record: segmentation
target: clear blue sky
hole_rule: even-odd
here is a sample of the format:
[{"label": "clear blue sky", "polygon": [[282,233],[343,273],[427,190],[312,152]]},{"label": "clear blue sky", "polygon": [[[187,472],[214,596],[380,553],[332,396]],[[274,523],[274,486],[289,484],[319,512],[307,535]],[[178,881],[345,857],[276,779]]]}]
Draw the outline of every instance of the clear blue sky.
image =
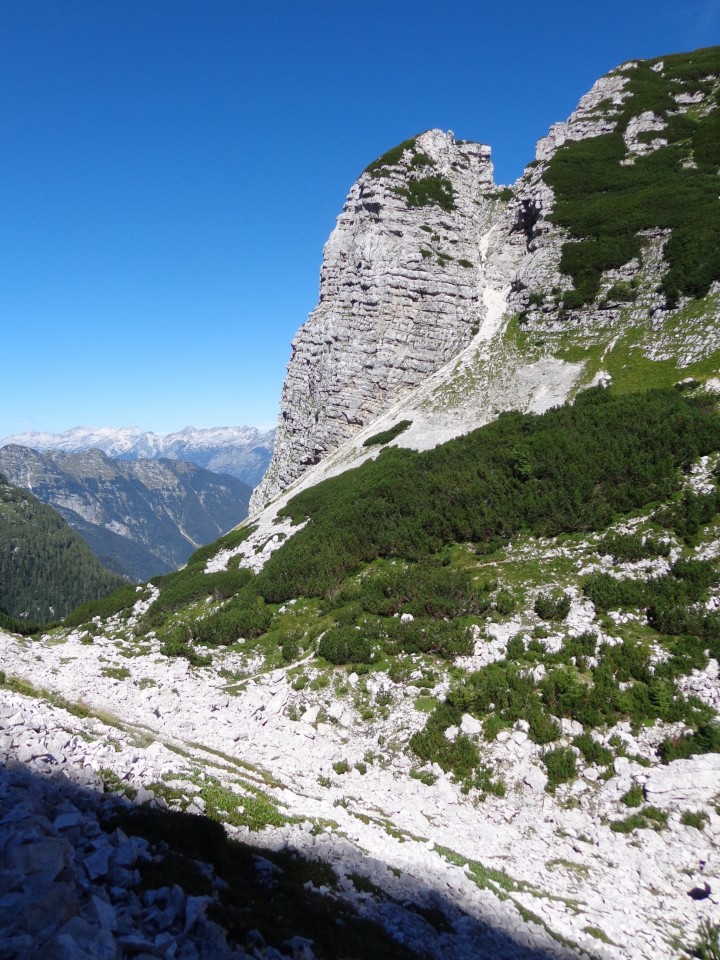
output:
[{"label": "clear blue sky", "polygon": [[26,429],[59,431],[77,425],[135,425],[165,433],[187,425],[274,424],[291,338],[315,305],[322,248],[354,178],[373,158],[414,133],[436,126],[492,145],[498,183],[514,181],[550,124],[565,118],[597,77],[622,61],[720,43],[720,0],[562,0],[483,3],[478,0],[292,0],[111,0],[0,0],[0,320],[1,368],[0,437]]}]

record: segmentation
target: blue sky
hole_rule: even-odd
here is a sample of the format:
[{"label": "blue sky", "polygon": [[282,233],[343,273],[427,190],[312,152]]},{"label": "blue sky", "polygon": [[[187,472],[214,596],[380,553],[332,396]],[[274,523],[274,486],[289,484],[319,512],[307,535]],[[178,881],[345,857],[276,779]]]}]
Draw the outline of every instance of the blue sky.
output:
[{"label": "blue sky", "polygon": [[78,425],[130,425],[165,433],[187,425],[274,424],[291,339],[316,303],[321,251],[353,180],[373,158],[414,133],[436,126],[492,145],[498,183],[513,182],[550,124],[565,118],[597,77],[622,61],[720,43],[719,0],[621,0],[483,3],[476,0],[337,0],[244,2],[240,0],[0,0],[0,331],[1,337],[0,438],[22,430],[62,430]]}]

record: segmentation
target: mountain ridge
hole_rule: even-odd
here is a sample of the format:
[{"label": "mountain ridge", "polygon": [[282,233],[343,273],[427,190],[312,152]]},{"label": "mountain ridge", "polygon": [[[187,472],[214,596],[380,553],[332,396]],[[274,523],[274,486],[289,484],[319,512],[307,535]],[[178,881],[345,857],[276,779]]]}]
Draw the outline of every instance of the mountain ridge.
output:
[{"label": "mountain ridge", "polygon": [[269,461],[275,431],[251,427],[232,427],[198,428],[187,426],[183,430],[163,435],[132,426],[123,428],[101,427],[75,427],[60,433],[31,431],[13,435],[0,440],[0,447],[13,444],[27,447],[43,452],[55,450],[67,453],[77,453],[93,448],[100,449],[111,458],[128,460],[169,458],[188,461],[217,473],[226,473],[252,486],[259,481]]},{"label": "mountain ridge", "polygon": [[[388,424],[388,412],[414,423],[395,442],[419,448],[477,427],[505,409],[538,410],[570,398],[591,383],[613,381],[617,389],[633,389],[642,381],[659,387],[687,377],[714,379],[720,365],[720,265],[708,259],[706,284],[668,296],[662,279],[676,270],[663,252],[683,226],[681,208],[670,217],[656,199],[636,212],[649,176],[666,192],[705,198],[695,215],[713,223],[720,210],[714,186],[720,161],[704,144],[720,115],[716,75],[720,68],[718,47],[623,64],[596,81],[568,120],[557,124],[538,142],[535,159],[513,187],[497,192],[488,178],[489,148],[455,142],[451,135],[434,130],[401,144],[370,165],[353,186],[323,255],[320,303],[296,337],[284,387],[273,459],[250,504],[253,513],[320,461],[343,449],[348,466],[358,454],[357,438]],[[578,226],[568,213],[568,194],[580,169],[597,170],[616,209],[597,208],[611,228],[627,206],[633,245],[612,241],[612,257],[599,264],[591,285],[580,280],[572,257],[582,244]],[[441,310],[424,341],[422,290],[416,276],[427,276],[452,298],[459,276],[467,305],[462,337],[454,341],[456,300],[448,318]],[[449,334],[450,356],[440,354],[432,365],[418,366],[403,345],[384,357],[372,351],[373,338],[398,345],[410,326],[425,350],[443,329]],[[456,206],[444,210],[441,193],[417,199],[412,187],[437,178],[437,164]],[[486,175],[469,181],[464,176],[461,150],[481,150]],[[467,204],[483,211],[484,223],[457,214]],[[389,376],[397,380],[397,389],[378,389]],[[341,364],[334,360],[340,342],[343,350]],[[363,407],[355,401],[371,392]],[[364,249],[366,262],[353,255]],[[618,152],[609,160],[606,146]],[[398,297],[404,309],[393,312]],[[442,167],[442,154],[453,157]]]},{"label": "mountain ridge", "polygon": [[72,528],[78,531],[107,566],[131,580],[145,580],[155,574],[165,573],[180,566],[195,549],[227,531],[246,515],[250,488],[234,477],[215,473],[184,461],[166,459],[129,461],[110,458],[96,447],[80,453],[39,452],[17,445],[0,447],[0,469],[13,483],[26,489],[58,511]]}]

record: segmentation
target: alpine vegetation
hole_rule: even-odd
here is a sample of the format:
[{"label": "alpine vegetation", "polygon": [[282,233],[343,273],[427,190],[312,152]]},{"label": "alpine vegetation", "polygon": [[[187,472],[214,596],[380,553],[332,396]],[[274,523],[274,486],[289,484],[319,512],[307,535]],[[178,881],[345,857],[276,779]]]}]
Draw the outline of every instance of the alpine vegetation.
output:
[{"label": "alpine vegetation", "polygon": [[[2,821],[43,849],[43,871],[31,871],[15,845],[6,879],[14,906],[0,940],[1,950],[29,957],[40,931],[50,948],[208,957],[574,957],[660,960],[717,955],[720,880],[720,269],[717,262],[720,87],[720,47],[622,65],[596,82],[567,122],[553,127],[516,185],[495,186],[489,149],[435,129],[414,135],[369,164],[352,189],[324,253],[320,302],[293,343],[273,458],[245,523],[190,555],[184,567],[89,601],[30,638],[3,621],[0,643],[5,799],[26,804]],[[63,905],[50,920],[33,909],[41,873],[46,896]]]}]

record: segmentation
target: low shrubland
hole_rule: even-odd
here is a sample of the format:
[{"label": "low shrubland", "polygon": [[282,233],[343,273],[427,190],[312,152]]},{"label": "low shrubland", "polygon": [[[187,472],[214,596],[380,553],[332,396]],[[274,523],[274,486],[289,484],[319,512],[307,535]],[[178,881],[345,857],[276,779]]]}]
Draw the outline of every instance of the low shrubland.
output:
[{"label": "low shrubland", "polygon": [[383,445],[388,443],[407,429],[412,425],[412,421],[407,420],[403,420],[386,430],[373,435],[363,442],[363,446],[366,447],[377,445]]},{"label": "low shrubland", "polygon": [[311,520],[271,557],[253,587],[267,602],[282,602],[297,596],[321,596],[337,587],[346,575],[380,556],[422,559],[452,542],[500,542],[522,532],[549,537],[563,532],[602,529],[618,514],[669,496],[677,486],[677,469],[720,446],[720,423],[707,401],[670,390],[618,397],[596,388],[580,395],[573,406],[560,407],[539,416],[510,413],[470,434],[423,453],[388,447],[376,459],[296,495],[280,513],[296,522]]},{"label": "low shrubland", "polygon": [[[567,143],[556,152],[543,176],[555,192],[556,202],[550,219],[567,230],[570,239],[563,245],[560,269],[572,277],[574,289],[563,296],[564,306],[576,309],[593,300],[599,291],[603,271],[618,269],[640,254],[643,239],[639,232],[657,228],[672,231],[663,249],[668,268],[660,286],[670,307],[676,305],[681,296],[702,297],[720,276],[720,250],[714,240],[720,230],[720,202],[717,189],[717,175],[720,164],[720,103],[709,79],[720,71],[720,49],[716,47],[652,61],[642,61],[627,69],[627,98],[618,112],[616,129],[610,133]],[[628,153],[623,135],[631,118],[649,109],[665,121],[664,129],[653,136],[666,142],[644,156],[635,156],[633,164],[622,164]],[[703,90],[708,97],[707,108],[700,114],[678,111],[674,95],[681,91]],[[699,79],[698,68],[705,79]]]},{"label": "low shrubland", "polygon": [[[482,795],[501,791],[476,742],[458,728],[465,713],[481,721],[487,740],[516,725],[544,750],[550,790],[573,779],[575,757],[607,769],[616,753],[590,733],[626,720],[634,729],[657,720],[685,726],[685,735],[665,739],[658,753],[663,761],[720,748],[713,710],[679,690],[676,680],[720,652],[720,616],[703,605],[719,578],[717,563],[684,553],[649,577],[595,573],[573,580],[611,627],[607,611],[630,610],[637,626],[606,641],[595,629],[574,636],[565,623],[573,593],[543,573],[541,591],[510,580],[511,563],[532,571],[523,546],[563,534],[569,546],[585,533],[583,551],[611,555],[617,564],[668,556],[676,535],[701,539],[718,514],[716,493],[690,494],[680,489],[680,470],[720,447],[720,426],[711,401],[673,390],[618,396],[592,389],[574,404],[537,416],[507,415],[477,432],[425,453],[390,448],[374,460],[297,495],[282,512],[295,521],[310,521],[274,553],[258,576],[237,568],[205,574],[206,547],[181,571],[154,581],[160,596],[142,619],[138,632],[156,630],[167,653],[185,655],[198,665],[208,661],[203,648],[243,641],[243,651],[260,651],[273,666],[315,654],[318,673],[310,684],[327,685],[330,670],[386,670],[392,683],[435,665],[452,683],[445,699],[425,697],[426,723],[409,741],[420,762],[433,762]],[[446,667],[483,643],[487,620],[508,621],[526,599],[523,615],[546,622],[509,638],[504,658],[471,672]],[[591,535],[638,508],[645,509],[644,532]],[[584,732],[569,742],[561,740],[561,720],[581,723]],[[362,704],[361,713],[378,709],[376,704]],[[501,547],[512,536],[516,550]],[[658,660],[653,642],[666,650]],[[235,532],[230,546],[247,534]]]},{"label": "low shrubland", "polygon": [[124,584],[106,598],[86,602],[78,607],[64,618],[64,625],[68,627],[76,626],[87,623],[96,617],[106,619],[123,611],[130,611],[138,598],[138,587],[134,584]]},{"label": "low shrubland", "polygon": [[[653,665],[648,644],[628,639],[616,644],[602,644],[597,650],[591,634],[586,638],[569,638],[560,651],[550,655],[528,648],[520,661],[509,657],[466,675],[429,717],[425,729],[411,738],[411,747],[422,760],[436,762],[465,781],[480,758],[473,743],[448,743],[444,730],[459,723],[465,713],[485,720],[485,734],[492,739],[499,730],[523,720],[531,740],[540,745],[548,745],[560,739],[559,717],[580,722],[586,731],[609,726],[626,719],[635,726],[660,719],[668,723],[683,722],[696,731],[665,743],[659,753],[664,760],[720,749],[720,729],[712,721],[714,711],[699,701],[683,696],[676,687],[674,670],[667,664]],[[586,732],[572,742],[587,762],[608,765],[614,755]],[[553,785],[562,784],[561,771],[571,767],[565,755],[553,754],[548,774]],[[522,661],[531,662],[534,656],[546,665],[546,674],[537,681]],[[585,657],[593,656],[594,665],[589,667]]]}]

